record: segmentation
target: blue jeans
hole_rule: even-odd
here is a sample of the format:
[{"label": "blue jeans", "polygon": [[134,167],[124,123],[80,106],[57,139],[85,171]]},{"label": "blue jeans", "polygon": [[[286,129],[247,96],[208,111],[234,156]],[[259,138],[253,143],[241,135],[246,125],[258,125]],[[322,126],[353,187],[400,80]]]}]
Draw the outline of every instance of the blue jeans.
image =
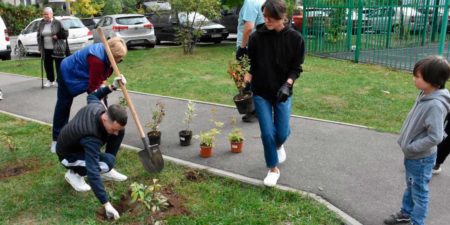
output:
[{"label": "blue jeans", "polygon": [[261,136],[264,148],[264,154],[266,162],[266,167],[271,168],[276,167],[278,164],[277,148],[284,144],[288,137],[290,133],[290,129],[289,122],[291,111],[291,97],[289,97],[287,101],[280,103],[272,103],[260,96],[254,95],[253,100],[255,105],[255,109],[258,119],[260,127],[261,132]]},{"label": "blue jeans", "polygon": [[405,159],[404,161],[406,177],[406,188],[403,196],[402,207],[401,212],[405,215],[409,215],[413,224],[416,225],[423,225],[426,217],[428,213],[429,193],[429,189],[428,185],[431,179],[432,175],[432,169],[435,163],[436,159],[436,153],[424,158],[412,160],[413,159]]}]

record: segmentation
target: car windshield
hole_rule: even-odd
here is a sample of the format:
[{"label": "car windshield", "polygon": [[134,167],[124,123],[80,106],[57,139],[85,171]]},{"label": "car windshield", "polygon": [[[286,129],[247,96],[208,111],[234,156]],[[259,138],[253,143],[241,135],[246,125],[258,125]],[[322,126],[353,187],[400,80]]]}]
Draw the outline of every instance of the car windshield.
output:
[{"label": "car windshield", "polygon": [[179,15],[179,19],[180,23],[185,24],[188,20],[191,24],[194,20],[194,24],[199,25],[197,24],[204,23],[205,23],[209,21],[205,16],[199,13],[194,13],[196,12],[190,13],[189,12],[189,16],[186,12],[180,12]]},{"label": "car windshield", "polygon": [[61,19],[61,21],[63,25],[66,30],[70,29],[81,28],[85,27],[81,21],[77,18],[63,18],[65,19]]},{"label": "car windshield", "polygon": [[118,24],[123,25],[136,25],[141,24],[148,23],[147,19],[143,16],[135,16],[133,17],[125,17],[117,18],[116,21]]}]

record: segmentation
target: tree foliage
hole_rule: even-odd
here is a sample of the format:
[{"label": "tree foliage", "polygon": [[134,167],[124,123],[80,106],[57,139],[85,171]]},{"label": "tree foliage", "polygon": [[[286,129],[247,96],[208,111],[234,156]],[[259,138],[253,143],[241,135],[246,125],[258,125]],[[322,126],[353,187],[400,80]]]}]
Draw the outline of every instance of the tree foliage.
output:
[{"label": "tree foliage", "polygon": [[181,22],[178,31],[178,42],[182,44],[185,53],[192,54],[195,46],[198,40],[204,32],[199,28],[208,22],[204,20],[199,22],[195,20],[197,19],[199,13],[203,15],[207,18],[211,20],[218,19],[220,16],[221,1],[217,0],[169,0],[172,8],[176,12],[181,12],[186,13],[187,17],[192,17],[192,19],[187,19]]},{"label": "tree foliage", "polygon": [[8,4],[0,3],[0,13],[11,35],[16,35],[20,33],[23,28],[33,20],[40,17],[41,10],[35,7],[29,6],[22,6],[24,5],[15,6]]},{"label": "tree foliage", "polygon": [[72,3],[71,2],[71,7],[72,13],[78,16],[85,17],[90,17],[96,15],[98,15],[101,10],[104,6],[105,5],[103,1],[99,2],[100,1],[94,2],[94,0],[78,0]]},{"label": "tree foliage", "polygon": [[121,0],[108,0],[103,9],[103,13],[101,14],[105,15],[118,14],[122,12],[122,9],[123,5]]}]

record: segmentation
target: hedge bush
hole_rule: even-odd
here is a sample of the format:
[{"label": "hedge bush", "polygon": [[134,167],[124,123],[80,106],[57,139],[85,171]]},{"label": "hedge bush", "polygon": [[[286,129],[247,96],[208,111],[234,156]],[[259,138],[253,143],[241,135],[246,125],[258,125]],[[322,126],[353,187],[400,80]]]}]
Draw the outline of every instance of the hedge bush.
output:
[{"label": "hedge bush", "polygon": [[10,35],[18,35],[21,31],[24,28],[33,20],[40,17],[41,10],[33,6],[25,6],[21,5],[17,6],[14,6],[10,4],[0,3],[0,14],[9,30]]}]

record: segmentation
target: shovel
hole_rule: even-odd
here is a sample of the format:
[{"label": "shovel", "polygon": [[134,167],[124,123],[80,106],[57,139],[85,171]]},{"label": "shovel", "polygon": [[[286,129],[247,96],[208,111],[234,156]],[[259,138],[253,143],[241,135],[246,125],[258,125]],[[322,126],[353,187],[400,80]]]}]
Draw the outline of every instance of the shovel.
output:
[{"label": "shovel", "polygon": [[[126,88],[120,81],[119,84],[133,117],[141,138],[144,145],[144,149],[140,150],[138,153],[141,162],[145,170],[150,173],[154,173],[159,172],[163,169],[164,165],[164,161],[160,150],[158,145],[154,145],[150,146],[146,139],[144,131],[141,125],[140,121],[130,97]],[[120,72],[115,61],[103,32],[103,31],[100,27],[96,29],[103,44],[109,60],[114,71],[116,76],[120,76]]]}]

